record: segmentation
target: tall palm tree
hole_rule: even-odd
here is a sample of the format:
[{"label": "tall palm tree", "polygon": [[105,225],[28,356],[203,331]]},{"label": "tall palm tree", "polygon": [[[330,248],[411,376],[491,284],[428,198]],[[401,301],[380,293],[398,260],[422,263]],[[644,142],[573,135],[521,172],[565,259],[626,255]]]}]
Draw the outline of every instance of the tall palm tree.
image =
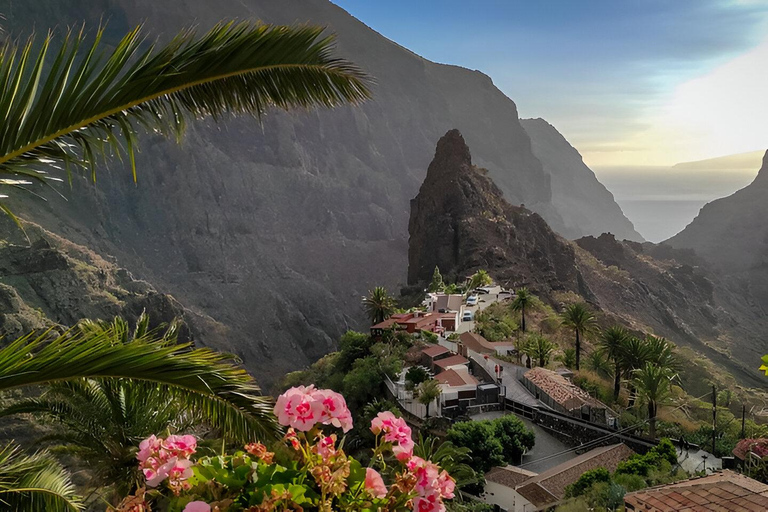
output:
[{"label": "tall palm tree", "polygon": [[534,334],[528,336],[527,354],[533,359],[538,361],[538,365],[541,367],[545,367],[549,362],[552,353],[554,352],[556,345],[540,334]]},{"label": "tall palm tree", "polygon": [[363,306],[369,318],[373,324],[378,324],[391,316],[396,311],[396,302],[394,297],[390,296],[384,287],[377,286],[369,292],[368,296],[363,298]]},{"label": "tall palm tree", "polygon": [[521,328],[522,332],[526,332],[526,310],[530,310],[536,308],[539,303],[538,298],[526,288],[524,287],[517,290],[515,298],[511,304],[511,309],[514,311],[521,311]]},{"label": "tall palm tree", "polygon": [[646,404],[648,409],[649,433],[652,438],[656,439],[656,420],[658,408],[670,396],[673,374],[671,370],[652,363],[648,363],[642,368],[634,371],[633,382],[638,394],[639,399]]},{"label": "tall palm tree", "polygon": [[426,417],[429,417],[429,406],[434,400],[440,396],[441,392],[441,387],[437,380],[433,379],[429,379],[421,383],[416,390],[417,400],[426,407]]},{"label": "tall palm tree", "polygon": [[561,321],[562,325],[573,330],[575,334],[576,366],[576,370],[580,370],[581,337],[593,331],[596,326],[596,320],[594,315],[590,308],[582,302],[569,305],[561,314]]},{"label": "tall palm tree", "polygon": [[626,329],[620,326],[616,325],[607,329],[602,332],[598,343],[600,353],[615,363],[613,372],[614,380],[614,401],[618,400],[620,389],[622,369],[622,354],[630,335]]},{"label": "tall palm tree", "polygon": [[635,388],[633,379],[634,371],[642,368],[650,361],[651,353],[648,345],[644,340],[634,336],[630,336],[625,342],[620,354],[622,372],[624,376],[628,381],[629,397],[628,407],[633,407],[635,400]]},{"label": "tall palm tree", "polygon": [[[614,368],[610,360],[606,358],[604,354],[599,350],[594,350],[588,354],[585,360],[585,365],[588,370],[592,371],[602,378],[611,378],[615,376]],[[575,360],[575,349],[569,349],[573,351]]]},{"label": "tall palm tree", "polygon": [[[369,97],[366,76],[352,64],[333,55],[333,38],[322,36],[324,28],[311,26],[285,27],[244,22],[219,24],[201,36],[190,30],[183,32],[164,45],[153,44],[146,46],[140,27],[127,34],[108,55],[103,55],[103,29],[98,31],[92,43],[88,43],[84,30],[64,34],[58,50],[52,49],[54,37],[50,35],[41,42],[32,40],[22,47],[7,44],[0,51],[0,149],[0,187],[26,188],[34,182],[48,183],[57,177],[48,173],[57,166],[88,169],[94,177],[97,158],[112,153],[128,155],[136,180],[135,153],[139,129],[180,136],[188,118],[210,116],[217,120],[229,113],[247,113],[259,116],[268,106],[281,108],[327,106],[361,101]],[[0,203],[0,208],[10,214],[6,205]]]}]

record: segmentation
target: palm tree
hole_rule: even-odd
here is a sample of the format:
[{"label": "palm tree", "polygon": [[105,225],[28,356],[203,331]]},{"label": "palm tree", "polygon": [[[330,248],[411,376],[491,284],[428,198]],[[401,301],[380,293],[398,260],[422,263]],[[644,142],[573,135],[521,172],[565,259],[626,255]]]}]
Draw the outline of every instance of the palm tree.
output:
[{"label": "palm tree", "polygon": [[420,431],[419,438],[414,448],[414,455],[433,462],[449,473],[454,480],[461,496],[462,489],[469,485],[476,484],[483,481],[482,475],[477,473],[468,463],[472,460],[469,448],[456,446],[450,441],[440,442],[439,438],[430,436],[425,439]]},{"label": "palm tree", "polygon": [[530,292],[524,287],[517,290],[515,298],[511,305],[512,311],[521,311],[521,328],[522,332],[526,332],[526,318],[525,314],[527,309],[531,310],[537,307],[539,303],[538,298]]},{"label": "palm tree", "polygon": [[633,382],[638,394],[639,399],[646,404],[648,409],[649,431],[651,438],[656,439],[656,419],[658,408],[671,395],[671,384],[673,376],[673,372],[667,368],[664,368],[652,363],[648,363],[642,368],[634,371]]},{"label": "palm tree", "polygon": [[[588,354],[585,361],[585,365],[588,370],[592,371],[602,378],[610,378],[615,376],[614,367],[613,369],[611,363],[600,350],[595,350]],[[574,359],[575,357],[575,349],[574,351]]]},{"label": "palm tree", "polygon": [[363,306],[369,318],[374,325],[382,322],[393,314],[396,308],[396,302],[394,298],[388,294],[387,290],[383,287],[378,286],[369,292],[369,296],[363,298]]},{"label": "palm tree", "polygon": [[596,320],[594,315],[588,306],[582,302],[568,305],[561,315],[561,322],[563,326],[574,330],[575,334],[576,366],[576,370],[580,370],[581,336],[591,332],[596,327]]},{"label": "palm tree", "polygon": [[[194,410],[205,411],[205,415],[234,435],[253,439],[279,436],[279,428],[273,416],[270,398],[262,396],[252,377],[243,369],[232,363],[229,357],[206,348],[194,349],[190,343],[175,344],[172,340],[159,337],[153,332],[138,332],[126,343],[124,330],[116,323],[101,330],[88,323],[59,333],[53,328],[40,333],[31,333],[0,348],[0,391],[56,383],[78,383],[85,379],[130,379],[142,395],[148,395],[157,388],[169,396],[184,396],[185,403]],[[19,510],[75,510],[79,505],[66,472],[54,471],[59,466],[54,466],[39,478],[35,476],[41,466],[34,461],[46,458],[45,453],[27,459],[18,453],[15,445],[8,445],[3,452],[12,459],[11,471],[0,462],[0,499],[10,502],[14,500],[48,500],[52,505],[42,508],[19,508]],[[16,486],[25,481],[30,485]]]},{"label": "palm tree", "polygon": [[628,407],[633,407],[635,400],[635,387],[633,381],[633,372],[644,367],[650,360],[651,355],[648,344],[643,340],[634,336],[630,336],[624,343],[624,347],[620,352],[621,366],[624,377],[628,380],[629,398]]},{"label": "palm tree", "polygon": [[429,417],[429,405],[437,398],[441,395],[441,387],[437,380],[433,379],[429,379],[421,383],[416,389],[417,399],[419,403],[425,405],[426,409],[426,417]]},{"label": "palm tree", "polygon": [[19,447],[12,443],[0,448],[0,501],[4,510],[25,511],[77,511],[82,509],[82,500],[76,496],[74,487],[66,470],[48,451],[39,451],[31,455],[24,454]]},{"label": "palm tree", "polygon": [[675,373],[681,370],[682,365],[674,352],[674,345],[662,337],[658,337],[651,335],[646,335],[645,342],[648,352],[648,360],[656,365],[670,370]]},{"label": "palm tree", "polygon": [[535,360],[538,360],[538,365],[542,367],[546,366],[549,362],[551,355],[555,349],[556,345],[540,334],[534,334],[529,336],[528,337],[528,342],[527,349],[529,357]]},{"label": "palm tree", "polygon": [[[136,447],[143,438],[165,431],[186,432],[203,424],[219,429],[222,435],[240,443],[252,441],[245,431],[226,432],[227,425],[219,422],[223,417],[215,413],[215,409],[195,406],[199,404],[184,391],[172,390],[166,386],[148,385],[128,379],[81,379],[50,384],[41,396],[21,400],[0,411],[0,417],[23,413],[44,416],[57,422],[56,432],[39,440],[40,443],[56,443],[67,452],[75,455],[85,462],[94,478],[93,487],[112,486],[116,496],[124,496],[142,482],[135,459]],[[149,329],[149,317],[143,313],[132,331],[127,322],[118,318],[111,322],[82,321],[78,328],[91,334],[109,331],[122,343],[128,343],[137,338],[152,336],[167,343],[177,343],[178,322],[172,322],[168,328]]]},{"label": "palm tree", "polygon": [[467,286],[467,294],[471,293],[471,291],[476,289],[480,287],[489,285],[493,282],[489,274],[485,270],[480,269],[476,273],[472,275]]},{"label": "palm tree", "polygon": [[[66,33],[57,52],[52,49],[52,34],[39,43],[31,40],[23,47],[5,45],[0,51],[0,127],[0,164],[0,186],[22,188],[36,182],[49,183],[54,177],[47,172],[58,164],[69,174],[71,167],[87,168],[94,177],[97,157],[111,153],[126,154],[136,175],[134,155],[139,127],[154,132],[181,135],[188,118],[210,116],[217,120],[229,113],[247,113],[260,116],[267,107],[283,108],[325,106],[362,101],[370,96],[365,75],[352,64],[333,55],[333,37],[323,37],[324,28],[311,26],[285,27],[244,22],[219,24],[199,38],[192,29],[181,33],[165,45],[146,45],[140,27],[128,33],[106,57],[102,57],[102,28],[90,44],[84,31]],[[0,204],[0,208],[12,216],[6,205]]]},{"label": "palm tree", "polygon": [[602,332],[600,339],[598,343],[601,354],[613,361],[614,365],[613,375],[614,377],[614,402],[619,398],[622,369],[621,365],[622,361],[622,353],[630,336],[629,332],[621,326],[616,325],[608,328]]}]

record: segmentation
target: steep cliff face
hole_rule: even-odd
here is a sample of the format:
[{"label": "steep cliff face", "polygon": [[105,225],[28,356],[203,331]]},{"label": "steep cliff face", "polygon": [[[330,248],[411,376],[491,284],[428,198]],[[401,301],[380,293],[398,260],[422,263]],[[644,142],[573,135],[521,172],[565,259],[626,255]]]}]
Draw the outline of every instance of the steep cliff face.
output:
[{"label": "steep cliff face", "polygon": [[697,217],[682,231],[665,242],[674,247],[691,248],[698,254],[727,274],[756,271],[766,267],[768,248],[768,225],[764,222],[768,215],[768,153],[766,151],[761,169],[753,182],[730,196],[713,201],[704,206]]},{"label": "steep cliff face", "polygon": [[573,249],[566,241],[554,233],[540,216],[524,208],[510,205],[485,170],[473,165],[469,149],[459,131],[454,129],[441,138],[418,195],[412,200],[409,227],[409,284],[428,281],[436,265],[450,279],[462,278],[481,268],[488,270],[499,281],[510,286],[527,286],[543,294],[556,290],[578,290],[578,278]]},{"label": "steep cliff face", "polygon": [[521,119],[521,124],[531,139],[534,155],[542,162],[544,170],[550,175],[552,188],[552,201],[563,216],[564,228],[561,234],[570,238],[577,238],[586,234],[597,236],[603,233],[610,233],[621,239],[636,241],[644,241],[643,237],[635,230],[633,224],[624,214],[611,193],[597,178],[594,173],[584,162],[580,154],[555,128],[543,119]]},{"label": "steep cliff face", "polygon": [[731,374],[742,384],[759,387],[763,380],[756,370],[761,355],[768,351],[768,343],[759,335],[768,328],[768,321],[753,297],[728,280],[723,280],[702,265],[702,260],[689,250],[678,250],[668,246],[617,240],[614,235],[589,236],[570,242],[553,233],[541,217],[522,208],[510,205],[483,170],[472,165],[469,150],[458,131],[452,130],[441,139],[418,196],[411,203],[409,259],[409,283],[427,283],[436,265],[449,278],[462,278],[481,268],[487,270],[496,281],[507,286],[528,286],[556,307],[561,291],[574,292],[612,319],[640,331],[652,332],[694,349]]},{"label": "steep cliff face", "polygon": [[147,282],[134,279],[128,271],[101,257],[89,249],[70,242],[31,223],[24,223],[29,242],[17,231],[2,231],[3,242],[0,246],[0,332],[7,339],[14,339],[31,331],[56,324],[70,326],[82,318],[107,319],[120,316],[131,322],[135,321],[144,310],[148,313],[152,327],[179,317],[186,321],[179,338],[184,341],[192,339],[191,325],[196,333],[224,329],[209,318],[186,309],[172,297],[158,292]]},{"label": "steep cliff face", "polygon": [[55,26],[61,28],[85,23],[94,30],[103,19],[108,21],[105,40],[112,44],[141,22],[152,38],[166,39],[181,29],[194,25],[204,30],[222,19],[249,19],[275,23],[309,22],[324,25],[338,36],[338,53],[355,62],[375,78],[374,99],[361,107],[312,112],[268,112],[261,122],[239,118],[218,126],[207,123],[192,124],[181,146],[152,136],[142,136],[138,186],[133,185],[127,165],[113,164],[111,173],[101,173],[97,187],[78,179],[66,202],[57,199],[13,205],[22,215],[78,243],[116,257],[120,265],[229,328],[225,336],[208,338],[207,343],[234,349],[262,382],[268,385],[287,371],[310,363],[333,348],[335,339],[348,327],[364,328],[360,297],[376,284],[395,288],[406,280],[408,203],[416,195],[437,139],[450,128],[459,127],[472,145],[476,164],[486,168],[509,202],[537,211],[557,230],[566,230],[558,206],[552,202],[550,178],[532,151],[530,140],[520,124],[516,106],[481,72],[429,62],[373,31],[326,0],[85,0],[0,1],[4,30],[14,36]]}]

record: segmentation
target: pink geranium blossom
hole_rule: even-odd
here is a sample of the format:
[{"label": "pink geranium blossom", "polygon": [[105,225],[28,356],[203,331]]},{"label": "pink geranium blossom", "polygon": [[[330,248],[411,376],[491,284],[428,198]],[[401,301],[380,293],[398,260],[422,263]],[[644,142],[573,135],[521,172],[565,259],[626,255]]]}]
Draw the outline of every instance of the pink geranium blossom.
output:
[{"label": "pink geranium blossom", "polygon": [[371,468],[366,468],[366,475],[364,484],[367,492],[374,498],[384,498],[387,494],[387,489],[381,476],[377,471]]},{"label": "pink geranium blossom", "polygon": [[425,496],[417,496],[413,502],[413,512],[445,512],[446,508],[439,495],[434,494],[430,494]]},{"label": "pink geranium blossom", "polygon": [[180,436],[176,435],[169,435],[162,443],[163,447],[177,456],[188,457],[196,452],[196,438],[191,435],[184,435]]},{"label": "pink geranium blossom", "polygon": [[322,408],[322,404],[315,399],[313,395],[316,391],[313,385],[307,387],[303,386],[293,387],[278,397],[274,410],[280,424],[284,426],[289,426],[301,431],[309,431],[319,422]]},{"label": "pink geranium blossom", "polygon": [[412,456],[414,445],[411,435],[411,429],[403,418],[397,418],[391,411],[385,411],[379,413],[372,421],[371,426],[371,430],[375,435],[383,434],[384,441],[392,443],[393,447],[393,452],[398,459],[402,461],[406,461]]},{"label": "pink geranium blossom", "polygon": [[340,428],[346,433],[353,427],[352,417],[345,400],[342,395],[331,390],[318,390],[313,393],[312,397],[320,404],[318,423],[330,424]]},{"label": "pink geranium blossom", "polygon": [[211,508],[210,505],[202,501],[192,501],[186,505],[182,512],[211,512]]}]

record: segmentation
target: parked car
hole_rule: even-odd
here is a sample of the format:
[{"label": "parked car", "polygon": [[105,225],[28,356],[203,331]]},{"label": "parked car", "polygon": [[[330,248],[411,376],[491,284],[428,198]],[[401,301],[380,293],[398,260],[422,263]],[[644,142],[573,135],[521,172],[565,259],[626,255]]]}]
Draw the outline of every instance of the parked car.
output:
[{"label": "parked car", "polygon": [[462,321],[472,321],[474,316],[472,311],[467,310],[463,312]]},{"label": "parked car", "polygon": [[489,292],[487,289],[483,288],[478,288],[474,290],[471,292],[477,295],[478,294],[488,294]]},{"label": "parked car", "polygon": [[473,306],[477,305],[478,301],[478,297],[473,295],[467,298],[466,303],[467,306]]}]

